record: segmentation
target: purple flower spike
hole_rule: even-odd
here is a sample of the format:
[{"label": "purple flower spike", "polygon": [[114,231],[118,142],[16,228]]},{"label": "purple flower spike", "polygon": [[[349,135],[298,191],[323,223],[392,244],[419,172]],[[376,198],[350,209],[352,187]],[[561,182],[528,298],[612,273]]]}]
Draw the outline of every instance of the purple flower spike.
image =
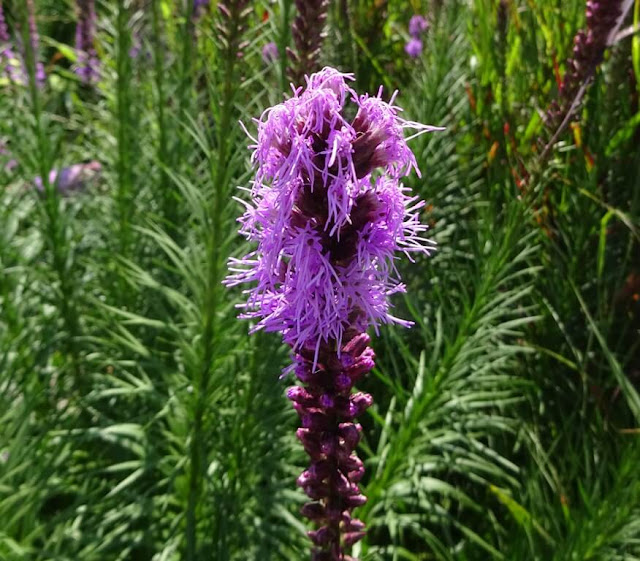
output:
[{"label": "purple flower spike", "polygon": [[350,559],[343,551],[364,536],[364,523],[351,517],[351,511],[366,501],[358,485],[364,474],[363,462],[354,454],[363,430],[354,420],[373,404],[371,395],[361,392],[352,393],[354,384],[374,367],[374,355],[366,329],[385,323],[412,324],[392,316],[388,296],[405,290],[395,265],[396,254],[428,253],[434,246],[423,235],[427,228],[419,222],[419,212],[425,204],[403,187],[400,179],[418,168],[404,136],[404,128],[414,128],[418,134],[440,129],[404,120],[392,100],[387,103],[380,96],[358,95],[347,83],[354,78],[329,67],[306,78],[306,88],[298,88],[291,99],[267,110],[258,121],[258,133],[252,148],[257,171],[239,230],[249,240],[257,243],[257,248],[243,258],[230,260],[231,273],[224,283],[230,286],[251,283],[241,317],[258,320],[254,330],[279,331],[293,350],[294,366],[289,368],[303,385],[291,388],[286,392],[302,422],[296,434],[311,460],[311,466],[298,479],[297,483],[312,500],[301,511],[319,526],[308,535],[314,544],[312,559],[331,561]]},{"label": "purple flower spike", "polygon": [[269,42],[264,45],[262,49],[262,58],[265,64],[269,64],[274,62],[278,59],[279,55],[278,46],[273,42]]},{"label": "purple flower spike", "polygon": [[429,23],[423,16],[415,14],[417,15],[412,16],[409,22],[408,29],[410,36],[417,39],[429,28]]},{"label": "purple flower spike", "polygon": [[11,41],[8,30],[4,14],[1,0],[0,1],[0,75],[8,78],[10,82],[15,83],[23,81],[21,74],[17,57],[11,45]]},{"label": "purple flower spike", "polygon": [[0,139],[0,170],[10,174],[17,168],[18,164],[16,160],[12,157],[10,152],[5,142]]},{"label": "purple flower spike", "polygon": [[100,76],[99,67],[99,61],[94,47],[95,37],[96,17],[94,0],[78,0],[77,4],[78,18],[76,28],[75,44],[78,61],[78,65],[76,69],[76,73],[84,84],[92,84],[98,81]]},{"label": "purple flower spike", "polygon": [[[66,195],[83,190],[89,182],[95,180],[100,174],[102,167],[100,163],[96,161],[92,161],[87,163],[75,164],[58,170],[54,169],[49,172],[48,179],[50,185],[54,186],[60,194]],[[44,192],[44,186],[41,176],[36,176],[33,181],[36,188],[39,192]]]},{"label": "purple flower spike", "polygon": [[[603,60],[606,49],[610,44],[625,15],[622,0],[588,0],[586,4],[586,28],[578,31],[574,39],[573,55],[567,59],[565,74],[559,86],[558,98],[552,102],[546,116],[547,125],[553,128],[557,128],[571,109],[575,115],[577,107],[572,108],[572,104],[576,103],[581,88],[592,80],[598,66]],[[628,1],[625,5],[628,11],[631,5]]]},{"label": "purple flower spike", "polygon": [[423,44],[421,40],[416,38],[412,38],[405,44],[405,52],[412,58],[416,58],[420,56],[422,52],[423,48]]},{"label": "purple flower spike", "polygon": [[39,48],[39,37],[37,29],[35,9],[34,7],[33,0],[26,0],[26,4],[28,12],[28,21],[29,37],[36,67],[35,68],[35,77],[38,85],[42,86],[46,80],[46,75],[43,64],[37,60]]},{"label": "purple flower spike", "polygon": [[6,22],[3,9],[2,3],[0,0],[0,45],[4,46],[5,44],[9,43],[10,39]]},{"label": "purple flower spike", "polygon": [[193,7],[193,17],[196,19],[200,18],[203,14],[210,6],[210,0],[194,0]]}]

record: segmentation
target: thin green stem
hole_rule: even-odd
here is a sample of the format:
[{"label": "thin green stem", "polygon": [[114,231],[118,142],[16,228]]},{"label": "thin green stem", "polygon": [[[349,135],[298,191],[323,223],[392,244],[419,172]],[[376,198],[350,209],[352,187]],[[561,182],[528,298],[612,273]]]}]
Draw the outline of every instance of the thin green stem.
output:
[{"label": "thin green stem", "polygon": [[166,72],[164,65],[164,55],[162,47],[162,37],[158,0],[152,0],[151,5],[154,52],[154,75],[156,90],[156,113],[158,132],[157,159],[163,164],[159,168],[159,174],[158,183],[162,190],[163,217],[170,232],[175,229],[175,211],[176,207],[174,193],[171,187],[172,183],[168,179],[166,170],[170,165],[166,131],[167,125],[165,114],[165,106],[166,102],[164,88],[164,79]]},{"label": "thin green stem", "polygon": [[222,217],[222,204],[226,182],[229,156],[229,137],[228,133],[231,123],[235,90],[234,74],[238,37],[240,28],[238,6],[234,5],[229,25],[234,27],[228,30],[230,39],[227,43],[223,81],[222,99],[218,131],[217,166],[213,177],[214,189],[210,217],[210,224],[207,265],[208,269],[204,306],[205,322],[202,341],[204,346],[202,364],[194,390],[195,404],[192,435],[189,450],[190,462],[189,487],[186,520],[186,559],[190,561],[195,560],[197,555],[196,514],[198,508],[204,468],[204,461],[207,455],[204,445],[203,431],[204,415],[208,397],[213,363],[215,356],[214,340],[215,336],[215,320],[219,302]]},{"label": "thin green stem", "polygon": [[[132,207],[132,172],[131,149],[131,118],[130,107],[131,71],[129,51],[130,45],[130,39],[128,26],[129,16],[124,0],[118,0],[117,25],[117,107],[118,129],[118,148],[117,171],[118,182],[117,195],[117,202],[119,221],[119,252],[121,256],[127,256],[129,252],[130,240],[130,222]],[[121,294],[127,294],[126,289],[123,285]]]},{"label": "thin green stem", "polygon": [[287,91],[289,87],[287,61],[288,61],[287,48],[289,44],[290,36],[290,22],[291,0],[280,0],[281,20],[281,25],[280,34],[278,38],[279,61],[280,75],[280,87],[283,92]]},{"label": "thin green stem", "polygon": [[56,185],[49,180],[49,172],[52,167],[51,149],[44,122],[39,88],[36,77],[37,54],[33,49],[29,34],[28,12],[25,4],[22,9],[22,36],[25,52],[25,61],[28,77],[28,86],[33,118],[33,124],[37,145],[37,158],[38,168],[44,191],[44,205],[45,223],[44,232],[52,257],[52,267],[59,284],[58,306],[67,335],[65,346],[74,372],[76,389],[80,388],[82,381],[77,344],[77,338],[80,332],[78,313],[75,304],[73,279],[69,270],[69,251],[63,218],[60,213],[60,197]]}]

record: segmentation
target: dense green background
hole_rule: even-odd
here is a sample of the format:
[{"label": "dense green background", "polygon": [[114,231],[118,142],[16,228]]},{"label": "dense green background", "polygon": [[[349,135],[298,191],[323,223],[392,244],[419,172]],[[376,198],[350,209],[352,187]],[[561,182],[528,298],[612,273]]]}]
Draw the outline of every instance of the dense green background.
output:
[{"label": "dense green background", "polygon": [[[0,171],[0,560],[299,560],[308,558],[308,543],[298,509],[305,497],[294,483],[306,460],[295,438],[297,419],[283,393],[292,380],[278,380],[288,354],[275,334],[247,335],[249,324],[234,317],[242,294],[221,287],[228,257],[247,251],[234,222],[243,208],[231,198],[252,180],[247,140],[237,120],[256,130],[251,120],[289,91],[285,58],[265,65],[259,52],[268,41],[289,45],[293,2],[251,2],[241,25],[224,20],[214,8],[193,26],[180,2],[105,0],[98,5],[102,80],[95,89],[81,86],[72,72],[74,13],[71,0],[37,1],[42,59],[50,76],[46,88],[0,84],[0,136],[20,165],[12,172]],[[377,401],[364,418],[367,505],[358,510],[370,531],[356,553],[364,560],[640,560],[639,334],[640,120],[639,106],[640,36],[626,37],[612,48],[587,93],[578,121],[540,158],[552,134],[540,117],[557,94],[555,63],[561,76],[576,30],[584,24],[584,0],[446,0],[343,0],[331,4],[322,62],[355,72],[359,91],[398,90],[405,118],[448,128],[410,142],[424,176],[406,182],[430,204],[424,215],[440,248],[434,257],[402,264],[409,295],[395,298],[398,315],[416,320],[413,330],[383,329],[374,343],[379,366],[362,385]],[[87,160],[101,161],[103,172],[83,192],[64,197],[49,187],[41,197],[32,187],[33,178],[55,168]],[[432,24],[420,59],[406,58],[407,22],[415,12],[428,14]],[[13,29],[23,2],[4,2]],[[142,39],[142,54],[130,59],[132,36]]]}]

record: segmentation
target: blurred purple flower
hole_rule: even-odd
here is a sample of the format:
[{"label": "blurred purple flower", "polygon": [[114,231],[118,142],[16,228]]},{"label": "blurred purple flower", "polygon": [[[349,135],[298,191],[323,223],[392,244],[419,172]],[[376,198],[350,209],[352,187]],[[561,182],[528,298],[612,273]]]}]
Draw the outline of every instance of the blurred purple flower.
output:
[{"label": "blurred purple flower", "polygon": [[257,249],[240,259],[232,259],[226,285],[251,284],[241,317],[258,320],[253,330],[279,331],[294,351],[294,363],[290,368],[304,385],[288,389],[288,395],[303,423],[297,434],[312,462],[297,483],[313,501],[304,506],[303,513],[321,526],[308,534],[316,546],[312,559],[334,561],[345,559],[342,548],[362,539],[364,525],[351,517],[351,510],[367,501],[357,485],[365,470],[354,452],[362,429],[354,420],[373,402],[369,394],[351,393],[353,385],[374,367],[374,355],[366,329],[384,323],[411,324],[390,314],[389,295],[404,291],[395,264],[398,254],[429,253],[431,242],[422,236],[427,228],[419,222],[419,211],[425,204],[401,185],[400,179],[418,168],[404,137],[404,128],[418,129],[418,134],[438,129],[400,119],[397,107],[382,100],[380,91],[377,96],[359,95],[346,83],[354,78],[329,67],[306,78],[306,89],[298,88],[292,98],[265,111],[258,122],[258,136],[252,148],[257,171],[240,230],[247,239],[257,243]]},{"label": "blurred purple flower", "polygon": [[33,0],[26,0],[26,4],[28,12],[28,23],[29,37],[35,63],[35,78],[38,85],[42,86],[46,80],[46,75],[43,64],[38,61],[39,45],[39,37],[37,29],[35,8],[34,7]]},{"label": "blurred purple flower", "polygon": [[210,0],[194,0],[193,9],[193,15],[196,19],[202,16],[203,12],[210,6]]},{"label": "blurred purple flower", "polygon": [[429,24],[427,20],[423,16],[419,15],[415,15],[411,17],[409,22],[408,29],[410,36],[418,40],[422,34],[429,28]]},{"label": "blurred purple flower", "polygon": [[10,42],[10,39],[6,22],[3,9],[2,0],[0,0],[0,47],[4,47],[8,43]]},{"label": "blurred purple flower", "polygon": [[412,38],[406,43],[404,51],[411,57],[416,58],[422,54],[423,44],[421,40],[416,38]]},{"label": "blurred purple flower", "polygon": [[0,169],[4,169],[5,172],[11,173],[17,166],[17,161],[11,157],[11,153],[4,142],[0,140]]},{"label": "blurred purple flower", "polygon": [[[90,181],[94,180],[99,174],[102,168],[101,164],[96,161],[90,161],[92,162],[76,164],[58,170],[54,169],[49,172],[48,180],[50,185],[54,186],[60,194],[68,194],[85,189]],[[36,188],[39,192],[44,192],[44,184],[41,177],[37,176],[33,181]]]},{"label": "blurred purple flower", "polygon": [[264,45],[262,49],[262,55],[263,61],[267,64],[271,63],[277,60],[279,56],[279,51],[277,45],[273,42],[269,42]]},{"label": "blurred purple flower", "polygon": [[92,84],[98,81],[100,76],[99,65],[99,60],[96,53],[94,44],[95,40],[96,15],[95,10],[94,0],[77,0],[77,19],[75,39],[75,45],[78,63],[77,67],[75,71],[84,84]]},{"label": "blurred purple flower", "polygon": [[131,46],[129,50],[129,56],[133,59],[137,59],[140,55],[142,51],[142,41],[139,32],[134,31],[132,34],[132,39]]},{"label": "blurred purple flower", "polygon": [[5,76],[10,82],[15,83],[24,82],[24,77],[17,57],[12,47],[10,38],[3,10],[2,0],[0,0],[0,76]]}]

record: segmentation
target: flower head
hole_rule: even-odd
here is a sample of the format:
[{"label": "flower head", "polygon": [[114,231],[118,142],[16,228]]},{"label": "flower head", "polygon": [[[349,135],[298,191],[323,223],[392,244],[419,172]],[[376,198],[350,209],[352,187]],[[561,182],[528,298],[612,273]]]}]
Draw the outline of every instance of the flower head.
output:
[{"label": "flower head", "polygon": [[193,14],[194,18],[198,18],[208,9],[210,4],[210,0],[194,0],[193,9]]},{"label": "flower head", "polygon": [[[55,169],[51,170],[48,175],[48,182],[56,188],[59,193],[65,195],[74,192],[82,191],[90,182],[95,180],[100,174],[102,167],[100,163],[96,161],[92,161],[86,163],[74,164],[59,170]],[[41,192],[44,191],[44,185],[41,176],[34,177],[34,184],[37,190]]]},{"label": "flower head", "polygon": [[8,29],[4,15],[2,4],[0,0],[0,75],[4,75],[13,83],[23,81],[23,78],[21,77],[20,64],[12,47]]},{"label": "flower head", "polygon": [[421,40],[416,38],[412,38],[405,44],[405,51],[410,57],[415,58],[419,57],[421,55],[423,48],[423,44]]},{"label": "flower head", "polygon": [[78,21],[76,27],[76,32],[75,43],[78,60],[78,65],[76,69],[77,74],[83,83],[88,84],[96,82],[99,78],[99,61],[94,47],[96,18],[94,0],[78,0]]},{"label": "flower head", "polygon": [[422,16],[417,14],[412,16],[409,22],[408,29],[410,35],[414,38],[419,38],[424,32],[428,30],[429,24],[427,20]]},{"label": "flower head", "polygon": [[262,49],[262,58],[265,64],[269,64],[276,61],[279,57],[279,53],[277,45],[273,42],[269,42],[264,45]]},{"label": "flower head", "polygon": [[424,203],[412,196],[399,180],[417,166],[404,137],[404,128],[414,127],[425,133],[436,128],[408,122],[399,116],[399,108],[377,96],[359,95],[348,85],[351,75],[327,68],[307,78],[306,88],[296,90],[292,98],[266,111],[258,121],[258,136],[252,148],[257,171],[251,192],[252,200],[241,219],[241,233],[258,246],[242,259],[232,260],[228,285],[251,283],[242,317],[258,319],[256,328],[282,332],[285,341],[296,349],[319,346],[321,341],[342,341],[346,328],[355,326],[360,330],[390,322],[408,325],[391,314],[388,296],[404,290],[395,265],[395,253],[428,252],[432,244],[422,236],[427,227],[420,223],[418,214]]},{"label": "flower head", "polygon": [[35,9],[33,0],[26,0],[26,3],[28,15],[28,26],[30,43],[35,62],[35,77],[38,85],[43,85],[46,80],[46,75],[43,64],[37,60],[39,47],[39,37],[37,27]]}]

